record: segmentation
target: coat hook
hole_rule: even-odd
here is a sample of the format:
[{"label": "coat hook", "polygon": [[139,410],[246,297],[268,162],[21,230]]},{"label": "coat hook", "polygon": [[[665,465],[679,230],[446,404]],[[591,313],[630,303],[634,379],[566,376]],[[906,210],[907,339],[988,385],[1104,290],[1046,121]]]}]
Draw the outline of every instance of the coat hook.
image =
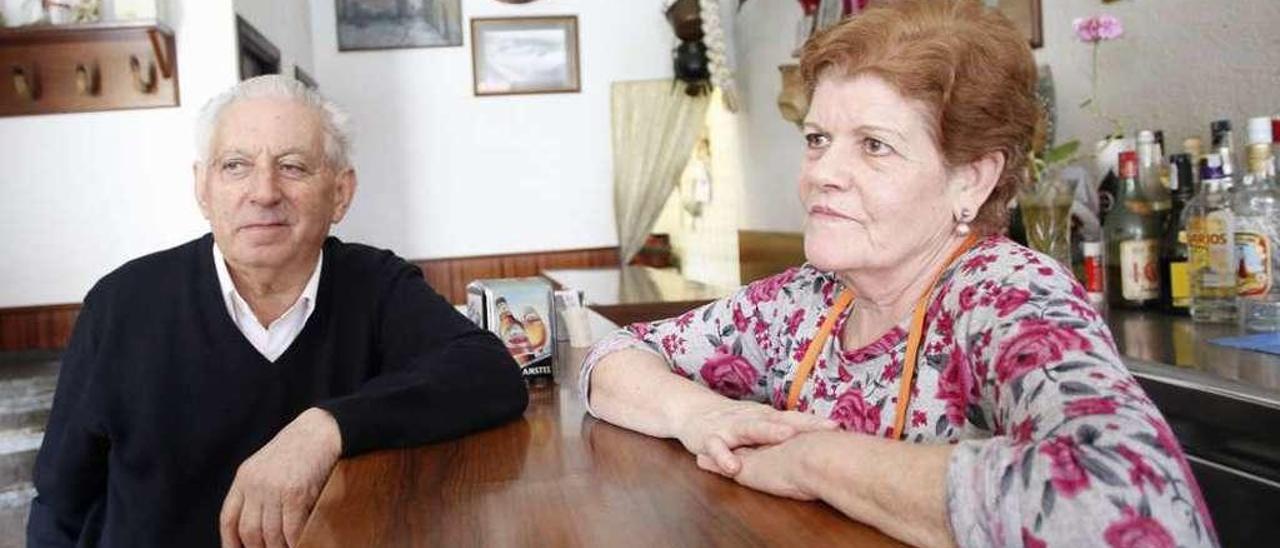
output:
[{"label": "coat hook", "polygon": [[143,93],[150,93],[154,91],[156,83],[156,67],[154,61],[149,60],[147,68],[145,71],[141,68],[141,64],[137,56],[130,55],[130,67],[135,87],[139,91]]},{"label": "coat hook", "polygon": [[14,65],[11,69],[13,83],[16,94],[21,98],[29,101],[33,101],[37,100],[39,96],[38,79],[36,72],[33,68],[30,74],[22,67]]},{"label": "coat hook", "polygon": [[87,67],[82,63],[75,66],[75,83],[77,91],[80,95],[87,95],[94,96],[98,95],[99,89],[99,72],[96,63]]}]

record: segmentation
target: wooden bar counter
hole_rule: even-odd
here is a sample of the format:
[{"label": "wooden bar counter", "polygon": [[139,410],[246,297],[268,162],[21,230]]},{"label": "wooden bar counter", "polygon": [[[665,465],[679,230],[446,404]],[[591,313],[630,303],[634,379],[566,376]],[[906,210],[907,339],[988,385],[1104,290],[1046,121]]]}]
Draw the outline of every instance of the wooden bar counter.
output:
[{"label": "wooden bar counter", "polygon": [[[335,468],[304,531],[303,546],[643,546],[653,548],[675,546],[769,546],[808,545],[901,546],[875,529],[848,519],[826,504],[784,499],[757,492],[697,468],[693,458],[677,441],[655,439],[588,417],[574,382],[577,366],[586,350],[561,345],[556,384],[531,387],[529,408],[522,419],[485,432],[416,449],[384,451],[340,462]],[[593,334],[599,338],[615,326],[593,312]]]}]

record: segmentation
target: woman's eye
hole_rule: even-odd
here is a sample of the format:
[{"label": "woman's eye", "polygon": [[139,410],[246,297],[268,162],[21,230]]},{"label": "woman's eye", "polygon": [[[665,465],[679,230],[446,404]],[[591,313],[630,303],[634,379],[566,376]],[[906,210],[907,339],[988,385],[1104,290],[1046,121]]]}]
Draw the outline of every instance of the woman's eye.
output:
[{"label": "woman's eye", "polygon": [[893,154],[893,147],[889,145],[885,142],[873,137],[867,137],[863,142],[863,150],[867,151],[867,154],[874,156],[887,156]]},{"label": "woman's eye", "polygon": [[864,150],[869,154],[873,156],[886,156],[893,153],[894,151],[893,147],[884,142],[877,139],[868,137],[869,138],[864,139]]},{"label": "woman's eye", "polygon": [[809,148],[821,148],[827,146],[830,142],[830,136],[824,133],[816,132],[809,132],[804,135],[805,142]]}]

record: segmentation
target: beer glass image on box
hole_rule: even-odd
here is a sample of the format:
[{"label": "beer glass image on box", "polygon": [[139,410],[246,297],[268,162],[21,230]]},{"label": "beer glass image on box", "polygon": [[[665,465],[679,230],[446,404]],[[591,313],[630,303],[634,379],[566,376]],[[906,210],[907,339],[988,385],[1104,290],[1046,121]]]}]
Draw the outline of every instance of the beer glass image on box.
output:
[{"label": "beer glass image on box", "polygon": [[543,278],[513,278],[511,279],[481,280],[470,283],[467,289],[468,315],[474,322],[496,334],[503,342],[520,367],[526,379],[533,377],[551,377],[555,343],[554,334],[554,317],[551,298],[552,286]]}]

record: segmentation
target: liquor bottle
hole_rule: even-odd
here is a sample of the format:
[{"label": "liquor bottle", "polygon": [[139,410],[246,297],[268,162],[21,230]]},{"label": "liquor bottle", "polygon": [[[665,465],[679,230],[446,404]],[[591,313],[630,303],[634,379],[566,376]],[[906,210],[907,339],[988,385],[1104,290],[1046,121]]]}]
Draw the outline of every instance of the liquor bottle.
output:
[{"label": "liquor bottle", "polygon": [[1171,207],[1162,236],[1160,252],[1160,269],[1167,282],[1162,285],[1161,298],[1162,308],[1167,312],[1180,315],[1189,315],[1190,299],[1190,281],[1188,275],[1188,253],[1185,210],[1187,204],[1194,196],[1191,155],[1183,153],[1172,155],[1170,165]]},{"label": "liquor bottle", "polygon": [[1171,189],[1170,172],[1166,154],[1167,149],[1165,145],[1164,134],[1163,130],[1154,130],[1155,148],[1155,156],[1158,161],[1159,180],[1165,189]]},{"label": "liquor bottle", "polygon": [[1264,331],[1280,330],[1280,284],[1275,283],[1275,277],[1280,274],[1280,255],[1275,248],[1280,241],[1280,193],[1273,180],[1273,160],[1271,152],[1271,126],[1269,118],[1252,118],[1248,126],[1248,172],[1242,179],[1241,187],[1235,194],[1232,203],[1236,226],[1235,231],[1237,290],[1241,326],[1251,330]]},{"label": "liquor bottle", "polygon": [[1235,296],[1234,223],[1229,196],[1226,187],[1231,179],[1223,173],[1221,157],[1216,152],[1206,155],[1200,191],[1186,207],[1187,232],[1191,285],[1191,301],[1190,314],[1195,322],[1230,322],[1235,320],[1237,309]]},{"label": "liquor bottle", "polygon": [[1147,130],[1142,130],[1138,136],[1137,154],[1138,158],[1138,180],[1161,223],[1161,227],[1165,226],[1171,205],[1171,197],[1167,188],[1160,180],[1160,165],[1164,161],[1159,152],[1154,132]]},{"label": "liquor bottle", "polygon": [[1231,120],[1224,119],[1211,122],[1211,152],[1219,155],[1222,167],[1222,172],[1225,177],[1233,180],[1227,184],[1229,190],[1237,174],[1239,163],[1235,155],[1234,141]]},{"label": "liquor bottle", "polygon": [[1159,303],[1161,280],[1158,264],[1159,246],[1159,222],[1148,196],[1143,191],[1138,178],[1138,161],[1135,151],[1126,151],[1119,154],[1121,189],[1104,225],[1107,245],[1107,285],[1110,289],[1110,306],[1120,308],[1156,308]]},{"label": "liquor bottle", "polygon": [[1099,241],[1083,241],[1082,246],[1082,268],[1083,276],[1079,279],[1083,280],[1088,302],[1100,312],[1105,312],[1107,303],[1106,294],[1106,278],[1103,253],[1103,243]]}]

